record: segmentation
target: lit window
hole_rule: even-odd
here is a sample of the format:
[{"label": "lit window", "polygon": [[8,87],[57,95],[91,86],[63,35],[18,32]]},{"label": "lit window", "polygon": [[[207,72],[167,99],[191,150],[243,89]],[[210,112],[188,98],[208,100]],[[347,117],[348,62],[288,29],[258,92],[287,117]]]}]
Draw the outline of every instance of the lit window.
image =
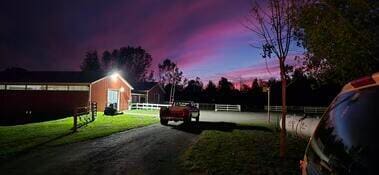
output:
[{"label": "lit window", "polygon": [[6,86],[7,90],[25,90],[26,89],[26,85],[8,85]]},{"label": "lit window", "polygon": [[5,90],[5,85],[0,85],[0,90]]},{"label": "lit window", "polygon": [[77,85],[79,86],[69,86],[69,91],[89,91],[89,86],[81,86]]},{"label": "lit window", "polygon": [[26,89],[29,90],[46,90],[46,85],[27,85]]},{"label": "lit window", "polygon": [[66,85],[48,85],[47,88],[47,90],[52,91],[67,91],[68,90],[68,86]]}]

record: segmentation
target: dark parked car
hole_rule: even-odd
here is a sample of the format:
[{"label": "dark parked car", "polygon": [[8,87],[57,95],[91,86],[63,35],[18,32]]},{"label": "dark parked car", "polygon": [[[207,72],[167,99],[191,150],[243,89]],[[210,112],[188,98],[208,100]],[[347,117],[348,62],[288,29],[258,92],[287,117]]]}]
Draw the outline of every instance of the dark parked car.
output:
[{"label": "dark parked car", "polygon": [[379,134],[378,130],[379,112],[379,73],[367,77],[353,81],[344,86],[340,94],[335,98],[322,118],[311,139],[306,150],[304,158],[300,163],[302,174],[318,175],[321,174],[379,174],[379,146],[378,142]]}]

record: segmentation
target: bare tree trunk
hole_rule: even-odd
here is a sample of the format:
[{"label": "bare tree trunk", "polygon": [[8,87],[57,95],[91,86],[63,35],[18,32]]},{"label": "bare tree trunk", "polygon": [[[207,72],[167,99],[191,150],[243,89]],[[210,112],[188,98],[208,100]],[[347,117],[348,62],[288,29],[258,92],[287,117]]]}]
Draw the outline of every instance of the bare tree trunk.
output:
[{"label": "bare tree trunk", "polygon": [[281,58],[280,60],[279,58],[280,66],[281,83],[282,89],[282,109],[281,124],[282,128],[280,132],[280,158],[284,158],[286,153],[286,124],[285,126],[286,120],[287,109],[286,106],[286,84],[287,86],[286,77],[284,60],[286,59]]}]

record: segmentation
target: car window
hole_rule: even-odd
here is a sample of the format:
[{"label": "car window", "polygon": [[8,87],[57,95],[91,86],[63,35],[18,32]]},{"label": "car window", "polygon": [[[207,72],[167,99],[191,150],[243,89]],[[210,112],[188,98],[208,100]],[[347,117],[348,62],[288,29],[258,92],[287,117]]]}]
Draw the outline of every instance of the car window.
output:
[{"label": "car window", "polygon": [[322,119],[312,139],[309,150],[308,156],[311,162],[310,164],[325,172],[338,172],[343,174],[348,173],[362,173],[373,170],[373,163],[378,160],[378,148],[377,134],[379,111],[379,89],[377,85],[376,87],[367,88],[363,90],[359,90],[346,93],[339,96],[326,114]]}]

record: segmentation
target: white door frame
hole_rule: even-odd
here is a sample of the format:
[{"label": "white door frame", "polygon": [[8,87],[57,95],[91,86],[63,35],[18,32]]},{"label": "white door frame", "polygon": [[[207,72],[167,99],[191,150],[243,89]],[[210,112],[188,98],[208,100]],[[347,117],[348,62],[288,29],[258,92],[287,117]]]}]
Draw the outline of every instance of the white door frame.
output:
[{"label": "white door frame", "polygon": [[109,105],[108,98],[109,100],[108,96],[108,92],[111,91],[117,91],[118,95],[117,100],[117,109],[119,112],[120,108],[120,103],[121,93],[119,89],[108,88],[107,91],[107,107]]}]

